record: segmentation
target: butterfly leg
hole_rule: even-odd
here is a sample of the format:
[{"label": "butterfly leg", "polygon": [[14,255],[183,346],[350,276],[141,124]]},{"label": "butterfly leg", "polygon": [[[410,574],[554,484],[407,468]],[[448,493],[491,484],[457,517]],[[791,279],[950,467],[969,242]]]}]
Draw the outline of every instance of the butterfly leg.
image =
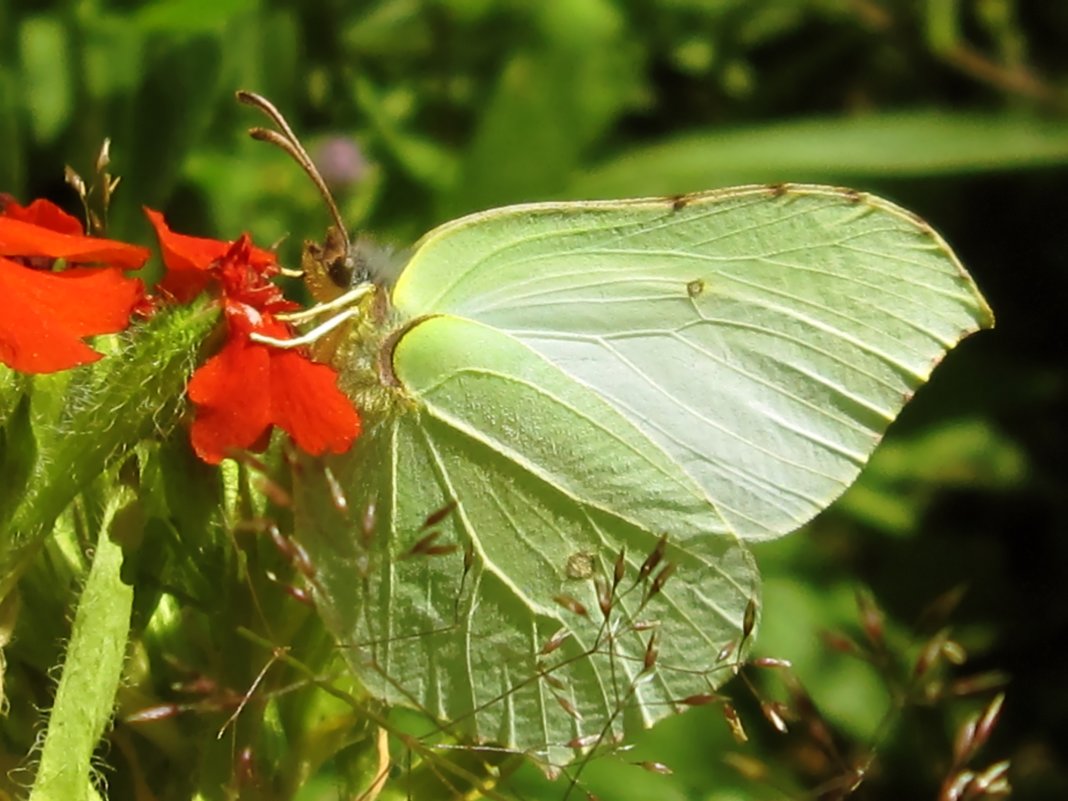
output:
[{"label": "butterfly leg", "polygon": [[316,305],[304,311],[275,315],[279,319],[294,323],[302,322],[351,305],[362,299],[374,289],[373,284],[364,283],[346,292],[333,300]]},{"label": "butterfly leg", "polygon": [[327,313],[337,312],[334,316],[299,337],[282,339],[255,333],[250,334],[251,341],[279,348],[290,348],[299,347],[313,343],[348,320],[360,314],[360,308],[355,304],[374,290],[373,284],[367,283],[356,287],[336,298],[303,311],[289,314],[278,314],[277,318],[289,323],[295,323],[313,319]]},{"label": "butterfly leg", "polygon": [[322,324],[314,328],[301,336],[287,339],[281,339],[260,334],[254,332],[249,335],[250,340],[257,343],[284,349],[300,347],[314,343],[328,333],[360,313],[359,308],[349,308],[339,313]]}]

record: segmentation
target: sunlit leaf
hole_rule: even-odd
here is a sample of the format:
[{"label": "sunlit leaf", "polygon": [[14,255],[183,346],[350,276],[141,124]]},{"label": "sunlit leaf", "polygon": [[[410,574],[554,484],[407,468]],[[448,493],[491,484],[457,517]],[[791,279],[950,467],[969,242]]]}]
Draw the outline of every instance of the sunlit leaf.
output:
[{"label": "sunlit leaf", "polygon": [[608,197],[637,192],[675,193],[756,181],[807,180],[855,182],[858,178],[894,178],[1031,169],[1068,164],[1068,125],[1061,119],[999,113],[956,112],[940,109],[865,114],[844,118],[815,118],[684,133],[628,150],[578,175],[567,190],[572,196]]}]

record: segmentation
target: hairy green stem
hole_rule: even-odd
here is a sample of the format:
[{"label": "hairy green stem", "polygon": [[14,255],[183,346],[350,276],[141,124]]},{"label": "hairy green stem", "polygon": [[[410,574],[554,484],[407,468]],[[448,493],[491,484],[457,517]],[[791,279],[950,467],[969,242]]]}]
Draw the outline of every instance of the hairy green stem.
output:
[{"label": "hairy green stem", "polygon": [[[217,319],[217,309],[204,304],[166,309],[126,337],[122,350],[75,374],[57,390],[44,381],[34,387],[34,403],[47,411],[32,414],[23,438],[32,441],[23,448],[36,448],[21,487],[9,489],[8,497],[18,497],[9,508],[0,508],[0,599],[9,592],[67,505],[93,480],[142,440],[170,430],[183,407],[184,389],[202,343]],[[48,392],[62,392],[62,397],[48,398]]]},{"label": "hairy green stem", "polygon": [[123,558],[121,546],[110,540],[110,529],[116,515],[132,495],[128,492],[115,492],[104,513],[92,565],[78,604],[70,641],[48,726],[36,778],[28,801],[89,801],[100,798],[90,780],[92,755],[111,718],[115,696],[122,673],[133,599],[133,589],[122,581],[120,575]]}]

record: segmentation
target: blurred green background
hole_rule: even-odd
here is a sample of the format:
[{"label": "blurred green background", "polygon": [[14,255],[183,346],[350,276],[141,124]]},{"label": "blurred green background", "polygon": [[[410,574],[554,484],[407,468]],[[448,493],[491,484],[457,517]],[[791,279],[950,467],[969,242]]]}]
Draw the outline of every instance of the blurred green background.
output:
[{"label": "blurred green background", "polygon": [[[264,121],[232,100],[235,88],[255,90],[275,101],[319,161],[352,227],[402,249],[435,224],[467,212],[518,201],[672,194],[748,182],[814,181],[841,184],[881,194],[919,213],[944,234],[973,274],[998,316],[998,328],[963,343],[896,423],[859,484],[803,533],[757,549],[768,587],[758,653],[790,660],[847,754],[863,756],[877,738],[877,764],[857,798],[937,798],[956,726],[983,701],[917,703],[882,729],[891,696],[883,670],[827,647],[821,631],[842,630],[861,641],[853,590],[867,586],[884,610],[894,650],[915,656],[914,624],[927,604],[957,587],[967,590],[950,623],[969,659],[945,680],[1000,670],[1009,678],[1004,716],[985,752],[987,763],[1010,758],[1016,798],[1068,798],[1068,433],[1068,373],[1061,327],[1068,291],[1068,3],[1044,0],[382,0],[290,3],[229,0],[0,2],[0,189],[23,201],[48,196],[77,213],[76,197],[63,183],[64,163],[88,177],[103,137],[112,138],[112,171],[124,178],[109,220],[111,236],[150,243],[140,205],[164,209],[177,231],[230,238],[247,229],[261,244],[281,240],[285,260],[295,267],[303,238],[320,238],[329,219],[310,182],[278,151],[247,139],[244,130]],[[814,796],[837,769],[800,733],[777,736],[735,682],[750,743],[734,743],[717,708],[696,709],[644,736],[637,751],[590,764],[587,785],[603,799],[753,799]],[[523,770],[503,792],[519,798],[560,798],[563,790]],[[670,777],[627,765],[641,759],[666,763]],[[328,776],[306,798],[336,798]]]}]

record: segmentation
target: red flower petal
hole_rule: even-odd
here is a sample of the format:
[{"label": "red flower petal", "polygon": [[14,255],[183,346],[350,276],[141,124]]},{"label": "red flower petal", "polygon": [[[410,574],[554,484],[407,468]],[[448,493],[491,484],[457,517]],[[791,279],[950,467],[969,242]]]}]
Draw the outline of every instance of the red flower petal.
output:
[{"label": "red flower petal", "polygon": [[[221,284],[223,294],[227,301],[248,306],[263,314],[271,314],[299,308],[299,304],[286,300],[280,288],[269,280],[267,276],[276,272],[275,265],[262,265],[248,235],[244,234],[231,244],[230,248],[213,269]],[[287,328],[279,336],[290,336]]]},{"label": "red flower petal", "polygon": [[6,216],[0,216],[0,256],[31,258],[36,257],[61,258],[73,263],[100,263],[127,269],[135,269],[141,267],[149,256],[149,251],[141,247],[112,240],[62,233]]},{"label": "red flower petal", "polygon": [[143,298],[143,288],[140,281],[126,278],[118,268],[95,269],[75,268],[56,273],[31,269],[0,257],[0,299],[8,299],[0,316],[0,361],[21,372],[34,373],[53,372],[96,361],[101,356],[81,341],[83,337],[120,331],[127,327],[132,310]]},{"label": "red flower petal", "polygon": [[3,216],[45,228],[60,233],[78,236],[83,235],[83,226],[79,219],[67,213],[50,201],[43,199],[36,199],[27,206],[22,206],[8,196],[0,196],[0,204]]},{"label": "red flower petal", "polygon": [[228,248],[228,243],[210,239],[188,236],[172,232],[167,225],[162,214],[146,207],[144,211],[155,229],[167,272],[159,288],[182,302],[187,302],[204,290],[213,279],[207,271],[211,264],[224,255]]},{"label": "red flower petal", "polygon": [[[228,253],[232,246],[229,242],[174,233],[167,225],[161,213],[145,207],[144,212],[156,230],[167,272],[159,287],[181,302],[187,302],[205,289],[215,276],[210,275],[207,271]],[[268,276],[277,272],[276,256],[272,252],[249,246],[248,264],[262,276]]]},{"label": "red flower petal", "polygon": [[270,377],[271,389],[271,416],[274,423],[288,433],[302,450],[315,456],[325,452],[342,453],[348,450],[361,430],[361,420],[350,399],[338,389],[336,371],[326,365],[313,362],[305,356],[292,350],[272,349]]},{"label": "red flower petal", "polygon": [[193,449],[205,461],[216,464],[233,450],[254,448],[272,424],[286,431],[303,450],[313,455],[346,452],[361,431],[361,421],[352,403],[337,387],[337,373],[326,365],[315,363],[300,352],[277,348],[249,341],[247,337],[253,327],[260,333],[281,339],[291,335],[289,327],[240,304],[227,303],[226,311],[231,333],[229,340],[221,352],[196,371],[188,387],[189,398],[197,408],[192,430]]},{"label": "red flower petal", "polygon": [[268,430],[271,421],[270,386],[270,361],[267,348],[239,336],[230,338],[223,349],[195,372],[188,386],[188,396],[197,408],[191,432],[191,439],[195,452],[206,462],[214,464],[226,457],[231,450],[249,448]]}]

